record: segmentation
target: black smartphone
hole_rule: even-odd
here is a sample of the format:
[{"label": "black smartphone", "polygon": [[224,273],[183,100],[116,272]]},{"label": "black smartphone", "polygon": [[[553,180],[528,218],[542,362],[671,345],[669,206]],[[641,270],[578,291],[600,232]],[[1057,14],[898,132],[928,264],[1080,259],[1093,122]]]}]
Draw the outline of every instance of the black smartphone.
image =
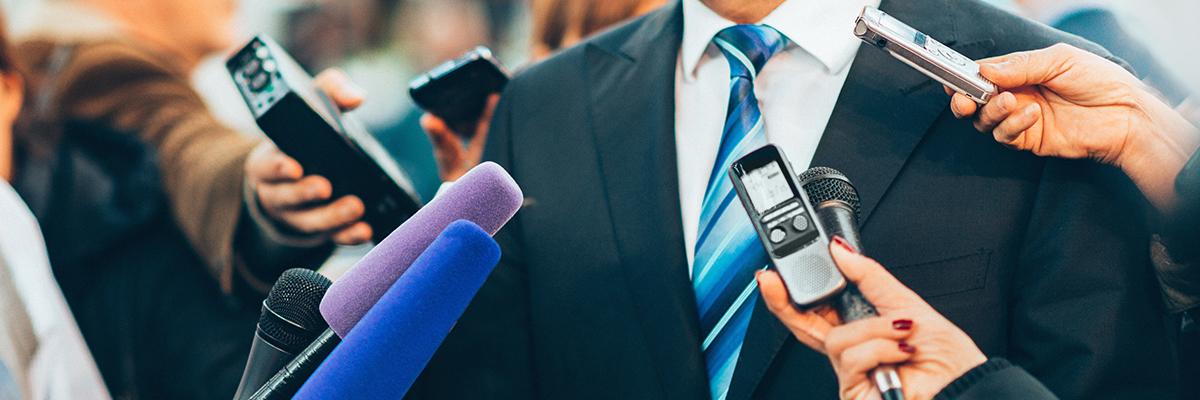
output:
[{"label": "black smartphone", "polygon": [[333,199],[350,193],[359,196],[366,207],[364,219],[372,228],[375,242],[379,242],[420,208],[421,204],[408,177],[378,141],[350,116],[344,114],[315,85],[311,76],[276,43],[267,37],[259,34],[226,62],[227,70],[263,132],[286,154],[296,159],[308,174],[325,176],[332,183]]},{"label": "black smartphone", "polygon": [[474,135],[477,122],[483,113],[489,95],[502,91],[510,76],[508,72],[487,47],[480,46],[455,59],[448,61],[417,77],[410,84],[409,93],[415,103],[423,109],[442,119],[458,134],[468,139]]}]

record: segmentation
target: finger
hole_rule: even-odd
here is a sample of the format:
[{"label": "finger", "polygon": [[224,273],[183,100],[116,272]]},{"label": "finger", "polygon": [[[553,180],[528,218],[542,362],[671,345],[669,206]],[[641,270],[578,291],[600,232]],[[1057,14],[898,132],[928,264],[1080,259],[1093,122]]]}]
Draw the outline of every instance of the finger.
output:
[{"label": "finger", "polygon": [[856,376],[865,374],[881,365],[898,364],[910,360],[914,355],[916,349],[904,342],[885,339],[875,339],[854,346],[847,349],[838,356],[840,375]]},{"label": "finger", "polygon": [[360,106],[363,102],[365,98],[365,91],[359,86],[351,81],[345,73],[339,69],[335,68],[331,68],[322,72],[315,78],[314,82],[334,103],[344,110],[351,110]]},{"label": "finger", "polygon": [[333,235],[332,239],[336,244],[349,246],[361,244],[371,240],[373,232],[370,226],[365,222],[360,221],[353,224],[348,227],[339,230]]},{"label": "finger", "polygon": [[989,132],[1011,115],[1016,110],[1017,104],[1017,100],[1014,94],[1010,92],[1003,92],[987,104],[982,107],[978,117],[974,123],[975,128],[981,132]]},{"label": "finger", "polygon": [[1037,103],[1031,103],[1019,111],[1014,113],[997,126],[993,132],[993,136],[998,142],[1006,144],[1012,144],[1023,133],[1034,126],[1041,119],[1041,106]]},{"label": "finger", "polygon": [[490,130],[490,123],[499,100],[499,94],[493,94],[489,96],[487,105],[485,107],[484,112],[477,124],[475,135],[470,140],[467,153],[471,155],[471,166],[478,164],[481,160],[483,151],[485,147],[489,130]]},{"label": "finger", "polygon": [[960,119],[972,116],[977,112],[978,104],[967,96],[959,93],[952,94],[951,103],[951,110],[956,117]]},{"label": "finger", "polygon": [[303,176],[303,168],[298,162],[278,150],[273,145],[260,147],[249,158],[247,162],[247,173],[252,182],[270,182],[293,181],[299,179]]},{"label": "finger", "polygon": [[828,354],[839,354],[849,348],[874,339],[901,340],[911,336],[913,329],[913,318],[891,318],[874,317],[850,322],[840,326],[832,328],[825,336],[825,349]]},{"label": "finger", "polygon": [[329,199],[332,194],[332,188],[330,182],[324,177],[314,175],[303,178],[298,181],[283,183],[263,183],[256,187],[259,200],[265,209],[273,213],[281,212],[305,206],[312,203]]},{"label": "finger", "polygon": [[852,251],[847,247],[840,245],[835,241],[831,246],[831,254],[835,262],[846,278],[857,286],[867,300],[879,306],[878,300],[887,298],[887,296],[901,296],[907,301],[921,301],[919,297],[874,260]]},{"label": "finger", "polygon": [[487,105],[484,109],[484,114],[479,119],[479,129],[475,131],[475,138],[486,137],[488,129],[492,124],[492,118],[496,113],[496,107],[500,102],[500,94],[492,94],[487,96]]},{"label": "finger", "polygon": [[1001,87],[1006,89],[1034,85],[1043,84],[1066,71],[1072,59],[1078,57],[1079,49],[1063,44],[1059,44],[1043,49],[1021,52],[979,61],[981,75]]},{"label": "finger", "polygon": [[430,138],[432,144],[441,150],[446,151],[461,148],[462,146],[461,138],[440,118],[431,114],[427,113],[420,118],[420,125]]},{"label": "finger", "polygon": [[793,307],[784,285],[778,273],[774,271],[757,271],[756,276],[761,294],[768,308],[793,334],[800,341],[814,350],[823,351],[826,333],[834,326],[817,312],[802,312]]},{"label": "finger", "polygon": [[363,215],[365,208],[361,200],[357,197],[352,195],[343,197],[331,203],[303,209],[282,212],[281,219],[292,228],[306,234],[317,234],[332,231],[349,225],[359,220]]}]

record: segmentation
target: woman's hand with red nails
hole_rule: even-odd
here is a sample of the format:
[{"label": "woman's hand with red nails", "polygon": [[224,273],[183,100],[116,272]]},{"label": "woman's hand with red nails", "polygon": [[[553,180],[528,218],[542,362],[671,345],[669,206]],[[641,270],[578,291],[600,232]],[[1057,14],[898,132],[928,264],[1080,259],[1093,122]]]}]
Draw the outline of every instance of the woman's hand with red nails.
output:
[{"label": "woman's hand with red nails", "polygon": [[905,396],[909,400],[930,399],[958,377],[986,361],[986,357],[965,333],[945,318],[873,260],[854,252],[839,239],[830,246],[831,254],[848,281],[856,285],[863,294],[877,309],[879,316],[841,324],[835,312],[827,307],[799,310],[791,302],[781,279],[776,271],[760,271],[756,276],[762,296],[767,306],[802,343],[827,355],[838,377],[841,399],[880,399],[880,394],[869,377],[870,371],[881,365],[895,365],[900,376]]}]

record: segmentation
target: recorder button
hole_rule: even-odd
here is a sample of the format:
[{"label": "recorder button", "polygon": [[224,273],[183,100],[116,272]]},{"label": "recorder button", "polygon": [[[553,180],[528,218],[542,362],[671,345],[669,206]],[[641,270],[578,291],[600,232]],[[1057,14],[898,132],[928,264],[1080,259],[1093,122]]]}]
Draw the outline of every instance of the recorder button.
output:
[{"label": "recorder button", "polygon": [[793,218],[792,222],[792,226],[799,232],[803,232],[809,228],[809,222],[804,215],[798,215]]},{"label": "recorder button", "polygon": [[772,243],[777,244],[783,242],[787,235],[785,229],[777,227],[771,230],[769,234],[769,238]]}]

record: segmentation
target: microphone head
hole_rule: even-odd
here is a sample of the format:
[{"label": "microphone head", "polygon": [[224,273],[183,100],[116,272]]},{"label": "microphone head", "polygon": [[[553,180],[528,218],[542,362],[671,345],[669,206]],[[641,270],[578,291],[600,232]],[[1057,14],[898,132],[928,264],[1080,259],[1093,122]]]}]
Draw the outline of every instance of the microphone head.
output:
[{"label": "microphone head", "polygon": [[331,287],[328,294],[321,303],[321,311],[329,325],[343,339],[358,322],[447,226],[457,220],[471,221],[489,234],[494,234],[517,212],[523,200],[523,193],[510,175],[500,166],[491,162],[486,162],[474,168],[421,209],[377,245]]},{"label": "microphone head", "polygon": [[468,221],[456,221],[446,228],[395,282],[313,374],[296,395],[294,399],[401,399],[412,385],[499,261],[500,249],[488,232]]},{"label": "microphone head", "polygon": [[331,281],[316,271],[300,268],[293,268],[284,272],[271,289],[263,305],[263,309],[257,327],[260,337],[283,350],[294,354],[302,350],[318,335],[328,327],[319,310],[319,306],[326,292],[331,287]]},{"label": "microphone head", "polygon": [[813,167],[801,173],[798,179],[814,207],[819,208],[821,204],[831,201],[835,201],[843,204],[852,210],[856,219],[860,218],[860,200],[856,189],[845,175],[835,169],[827,167]]}]

